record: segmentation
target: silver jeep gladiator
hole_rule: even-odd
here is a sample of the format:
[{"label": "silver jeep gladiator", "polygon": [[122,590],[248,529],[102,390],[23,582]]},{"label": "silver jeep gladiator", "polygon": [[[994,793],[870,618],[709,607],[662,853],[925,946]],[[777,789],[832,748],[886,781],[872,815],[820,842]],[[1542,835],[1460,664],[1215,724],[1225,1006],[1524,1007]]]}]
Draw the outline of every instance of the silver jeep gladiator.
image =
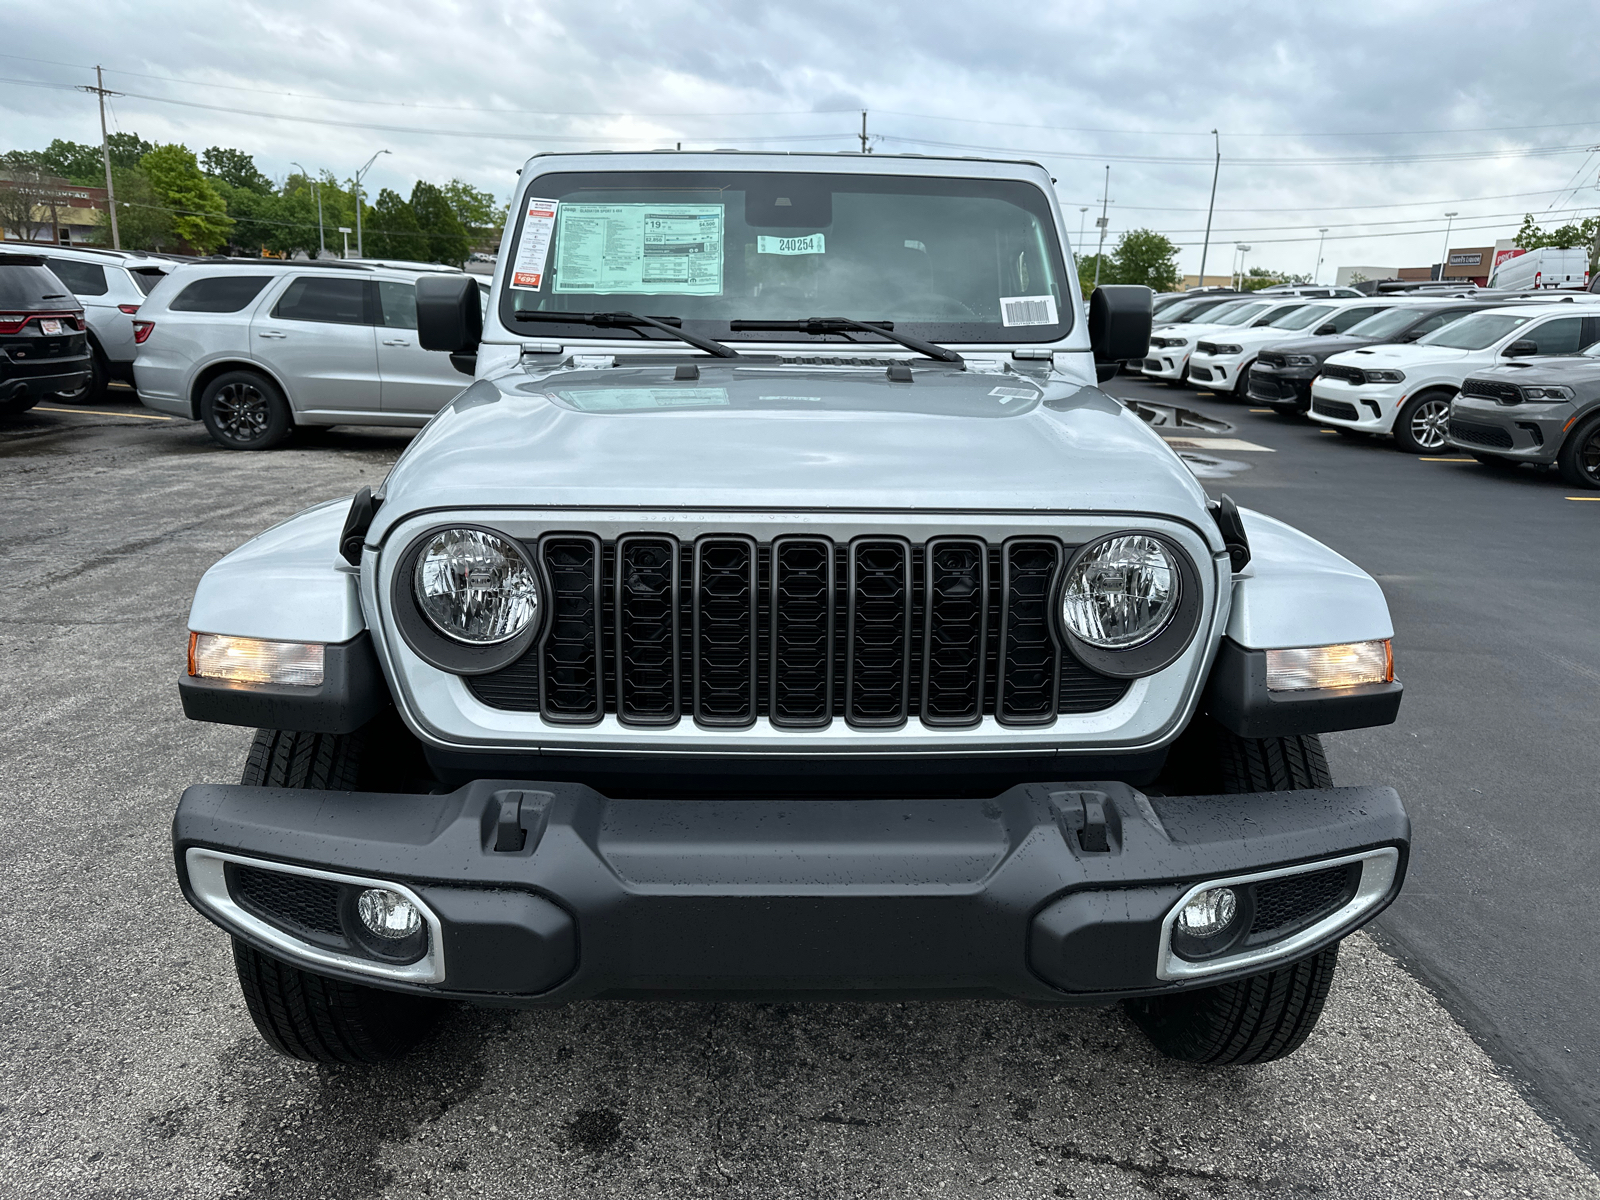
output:
[{"label": "silver jeep gladiator", "polygon": [[1317,1022],[1343,939],[1393,900],[1406,872],[1410,823],[1391,788],[1333,788],[1318,734],[1392,722],[1400,701],[1386,601],[1369,575],[1294,528],[1208,496],[1152,427],[1096,385],[1118,361],[1143,358],[1151,324],[1148,289],[1105,286],[1083,301],[1050,176],[1034,163],[914,157],[661,152],[537,156],[524,167],[486,313],[471,276],[425,275],[418,285],[419,340],[474,378],[411,443],[380,488],[304,511],[220,560],[198,585],[181,698],[189,718],[258,728],[241,784],[188,787],[173,821],[177,873],[186,898],[232,937],[239,981],[260,1034],[281,1052],[319,1062],[372,1062],[407,1051],[449,1001],[529,1007],[620,997],[807,999],[988,997],[1083,1006],[1119,1003],[1166,1055],[1207,1065],[1261,1062],[1292,1052]]}]

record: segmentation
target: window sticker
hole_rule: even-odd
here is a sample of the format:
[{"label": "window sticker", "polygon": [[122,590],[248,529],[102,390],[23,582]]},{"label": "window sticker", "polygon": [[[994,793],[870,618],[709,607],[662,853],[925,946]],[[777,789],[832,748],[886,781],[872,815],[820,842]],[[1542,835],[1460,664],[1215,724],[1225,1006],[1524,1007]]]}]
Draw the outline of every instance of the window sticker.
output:
[{"label": "window sticker", "polygon": [[1051,325],[1059,323],[1054,295],[1039,296],[1015,297],[1001,297],[1002,323],[1005,327]]},{"label": "window sticker", "polygon": [[582,412],[630,411],[728,405],[730,401],[726,388],[598,388],[563,390],[555,394]]},{"label": "window sticker", "polygon": [[718,295],[722,294],[724,206],[720,204],[567,204],[562,205],[556,236],[554,293]]},{"label": "window sticker", "polygon": [[798,237],[782,237],[763,235],[757,236],[757,252],[761,254],[794,255],[821,254],[825,253],[825,240],[822,232]]},{"label": "window sticker", "polygon": [[555,200],[529,197],[526,203],[526,213],[520,240],[512,266],[510,287],[523,290],[538,290],[541,286],[545,271],[552,231],[559,202]]}]

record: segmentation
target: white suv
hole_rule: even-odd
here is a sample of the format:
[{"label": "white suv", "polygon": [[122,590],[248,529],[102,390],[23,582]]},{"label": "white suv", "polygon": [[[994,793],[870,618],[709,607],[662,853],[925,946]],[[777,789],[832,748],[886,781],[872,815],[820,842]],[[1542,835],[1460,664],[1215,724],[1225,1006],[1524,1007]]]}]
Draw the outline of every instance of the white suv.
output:
[{"label": "white suv", "polygon": [[283,442],[297,426],[348,424],[421,426],[468,383],[447,356],[423,350],[416,337],[415,281],[422,273],[461,273],[448,267],[327,261],[251,262],[194,264],[177,270],[152,293],[135,323],[140,350],[134,369],[140,401],[159,412],[203,421],[215,440],[229,449],[262,450]]},{"label": "white suv", "polygon": [[154,287],[167,274],[178,267],[179,261],[136,252],[50,245],[27,248],[13,244],[0,252],[44,256],[48,266],[82,304],[88,331],[91,366],[90,377],[80,389],[61,395],[61,400],[88,404],[101,402],[111,380],[133,384],[133,364],[137,355],[132,319]]},{"label": "white suv", "polygon": [[1468,315],[1410,344],[1377,345],[1329,356],[1311,387],[1311,412],[1316,418],[1349,433],[1393,434],[1397,447],[1413,453],[1436,454],[1445,450],[1450,404],[1466,376],[1508,358],[1575,353],[1600,338],[1600,310],[1588,303],[1544,303],[1509,306]]},{"label": "white suv", "polygon": [[1296,298],[1286,300],[1242,300],[1219,311],[1220,315],[1207,314],[1205,320],[1187,324],[1157,325],[1150,339],[1148,357],[1143,361],[1142,370],[1146,377],[1181,386],[1189,378],[1190,360],[1198,341],[1221,329],[1264,326],[1282,319],[1306,306],[1308,301]]},{"label": "white suv", "polygon": [[1259,351],[1277,342],[1302,339],[1306,334],[1321,335],[1339,334],[1397,301],[1341,298],[1319,302],[1299,301],[1300,306],[1286,311],[1264,323],[1259,319],[1248,327],[1235,330],[1214,328],[1203,332],[1196,340],[1189,362],[1189,383],[1193,386],[1241,397],[1251,368]]}]

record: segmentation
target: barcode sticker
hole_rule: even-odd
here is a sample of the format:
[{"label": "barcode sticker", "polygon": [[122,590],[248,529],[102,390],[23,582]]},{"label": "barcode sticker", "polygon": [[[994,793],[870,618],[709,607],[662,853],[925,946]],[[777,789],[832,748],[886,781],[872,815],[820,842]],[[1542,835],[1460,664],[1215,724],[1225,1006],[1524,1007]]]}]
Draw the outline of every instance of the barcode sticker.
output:
[{"label": "barcode sticker", "polygon": [[1055,298],[1051,295],[1024,297],[1001,297],[1002,323],[1004,327],[1051,325],[1057,324],[1058,320]]}]

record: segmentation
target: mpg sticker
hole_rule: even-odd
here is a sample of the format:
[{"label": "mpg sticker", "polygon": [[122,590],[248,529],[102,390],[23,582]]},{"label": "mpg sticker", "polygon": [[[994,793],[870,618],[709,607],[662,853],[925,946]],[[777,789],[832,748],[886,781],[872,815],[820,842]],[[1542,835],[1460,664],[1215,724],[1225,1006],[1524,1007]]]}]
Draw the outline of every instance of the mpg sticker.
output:
[{"label": "mpg sticker", "polygon": [[542,285],[558,204],[557,200],[530,197],[527,202],[524,224],[512,267],[510,286],[515,289],[538,290]]}]

